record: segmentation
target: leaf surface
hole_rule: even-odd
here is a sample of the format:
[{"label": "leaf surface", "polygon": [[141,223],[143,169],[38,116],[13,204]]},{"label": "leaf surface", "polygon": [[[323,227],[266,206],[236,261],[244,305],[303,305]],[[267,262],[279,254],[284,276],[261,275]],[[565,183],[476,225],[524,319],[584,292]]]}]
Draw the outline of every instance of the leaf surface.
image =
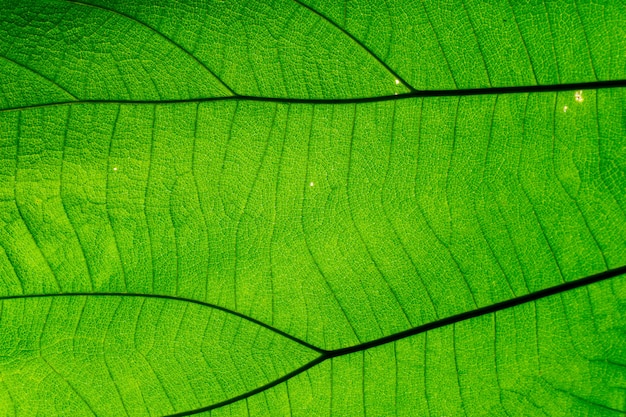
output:
[{"label": "leaf surface", "polygon": [[[626,345],[624,316],[626,259],[626,153],[624,37],[626,14],[618,2],[517,4],[376,2],[118,2],[44,0],[35,2],[5,1],[0,22],[0,292],[2,303],[2,401],[6,415],[192,415],[468,415],[619,415],[626,410]],[[23,374],[37,383],[36,390],[28,390]]]},{"label": "leaf surface", "polygon": [[[304,347],[271,331],[232,314],[204,305],[177,299],[122,295],[72,295],[65,294],[48,297],[28,297],[2,300],[2,326],[3,414],[53,415],[167,415],[179,410],[191,409],[239,395],[277,378],[312,359],[315,355]],[[228,376],[244,372],[247,378],[232,378]]]}]

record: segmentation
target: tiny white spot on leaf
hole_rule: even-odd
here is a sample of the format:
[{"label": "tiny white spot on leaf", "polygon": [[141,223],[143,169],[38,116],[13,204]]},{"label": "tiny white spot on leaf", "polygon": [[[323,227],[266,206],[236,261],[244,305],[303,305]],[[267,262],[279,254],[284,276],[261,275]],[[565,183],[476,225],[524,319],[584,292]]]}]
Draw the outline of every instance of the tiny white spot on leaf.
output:
[{"label": "tiny white spot on leaf", "polygon": [[310,186],[313,187],[315,185],[314,182],[310,182]]},{"label": "tiny white spot on leaf", "polygon": [[398,85],[400,84],[400,81],[397,79],[395,79],[395,84]]},{"label": "tiny white spot on leaf", "polygon": [[577,102],[583,102],[584,100],[582,96],[583,91],[581,90],[575,92],[575,98]]},{"label": "tiny white spot on leaf", "polygon": [[568,108],[568,106],[564,106],[563,111],[566,112],[567,112]]},{"label": "tiny white spot on leaf", "polygon": [[113,171],[117,171],[119,169],[117,167],[113,167]]}]

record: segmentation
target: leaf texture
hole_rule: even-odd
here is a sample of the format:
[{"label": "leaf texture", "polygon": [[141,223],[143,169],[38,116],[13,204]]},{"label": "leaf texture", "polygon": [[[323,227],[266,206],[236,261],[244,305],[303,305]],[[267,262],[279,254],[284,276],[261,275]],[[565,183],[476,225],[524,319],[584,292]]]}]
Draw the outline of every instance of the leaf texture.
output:
[{"label": "leaf texture", "polygon": [[[271,381],[312,359],[313,352],[267,329],[221,310],[180,300],[126,295],[64,295],[46,297],[25,297],[2,300],[2,340],[3,414],[44,415],[165,415],[233,397]],[[246,378],[232,378],[228,375],[245,372]]]},{"label": "leaf texture", "polygon": [[624,317],[626,258],[626,160],[624,7],[618,2],[428,2],[175,1],[3,1],[0,21],[0,326],[4,331],[0,348],[0,401],[4,415],[244,415],[617,416],[626,412],[626,322]]},{"label": "leaf texture", "polygon": [[611,282],[605,282],[569,292],[433,330],[376,347],[328,360],[263,393],[201,414],[205,416],[291,415],[298,416],[428,415],[511,416],[615,416],[624,415],[623,388],[625,359],[623,346],[624,298],[614,296],[623,293],[626,281],[623,276]]}]

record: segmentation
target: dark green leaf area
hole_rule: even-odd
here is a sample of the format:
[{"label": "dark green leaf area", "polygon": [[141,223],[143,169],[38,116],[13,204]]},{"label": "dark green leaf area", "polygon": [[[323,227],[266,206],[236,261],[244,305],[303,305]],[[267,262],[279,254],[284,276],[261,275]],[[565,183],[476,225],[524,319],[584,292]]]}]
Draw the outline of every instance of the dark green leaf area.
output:
[{"label": "dark green leaf area", "polygon": [[168,0],[155,5],[150,1],[49,0],[5,1],[0,21],[0,104],[6,108],[78,100],[179,100],[231,96],[298,99],[337,99],[390,96],[416,90],[450,90],[492,87],[540,86],[626,79],[625,69],[617,57],[625,55],[623,11],[618,3],[586,4],[554,2],[532,4],[471,2],[421,3],[366,1],[332,2],[277,0],[272,3],[258,0],[248,1],[183,2]]},{"label": "dark green leaf area", "polygon": [[338,2],[319,0],[302,0],[310,7],[335,22],[380,57],[416,89],[448,89],[529,85],[550,85],[586,81],[626,79],[626,69],[616,57],[626,53],[623,3],[614,1],[487,2],[478,0],[422,1],[417,2],[393,0],[389,1],[365,0]]},{"label": "dark green leaf area", "polygon": [[170,39],[135,21],[119,14],[73,2],[44,0],[40,1],[12,2],[4,6],[0,18],[0,103],[4,108],[63,101],[84,100],[161,100],[224,96],[232,94],[201,62]]}]

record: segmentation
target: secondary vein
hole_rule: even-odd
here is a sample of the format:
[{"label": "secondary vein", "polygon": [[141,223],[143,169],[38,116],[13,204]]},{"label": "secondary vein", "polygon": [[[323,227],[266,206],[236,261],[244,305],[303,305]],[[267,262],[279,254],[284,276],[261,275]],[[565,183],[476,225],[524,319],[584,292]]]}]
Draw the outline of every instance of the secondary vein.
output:
[{"label": "secondary vein", "polygon": [[413,87],[390,67],[376,54],[363,43],[335,22],[328,17],[317,10],[306,4],[305,4],[298,0],[294,0],[294,2],[318,16],[322,19],[328,22],[357,44],[361,48],[371,56],[377,61],[392,75],[407,88],[412,92],[416,91],[414,87]]},{"label": "secondary vein", "polygon": [[238,94],[228,85],[211,69],[207,65],[188,50],[161,31],[150,25],[140,20],[135,17],[117,10],[107,7],[84,2],[79,0],[66,0],[66,2],[86,7],[90,7],[121,16],[122,17],[130,20],[146,28],[159,36],[191,58],[212,76],[234,97]]},{"label": "secondary vein", "polygon": [[442,327],[517,306],[551,296],[599,282],[625,274],[626,274],[626,265],[620,267],[608,270],[576,280],[567,282],[514,298],[438,320],[381,338],[349,347],[332,350],[327,350],[323,351],[323,356],[330,358],[341,356],[390,343],[412,336]]},{"label": "secondary vein", "polygon": [[281,384],[323,362],[330,359],[366,350],[375,347],[390,343],[425,332],[463,321],[527,303],[613,278],[626,274],[626,265],[609,270],[528,294],[488,306],[473,310],[415,327],[401,332],[368,342],[349,347],[332,350],[315,349],[322,354],[316,358],[280,378],[247,392],[231,398],[208,406],[169,415],[168,417],[179,417],[188,416],[217,409],[248,398]]},{"label": "secondary vein", "polygon": [[160,294],[129,293],[113,292],[68,292],[66,293],[34,294],[25,294],[0,296],[0,301],[17,299],[40,298],[63,297],[91,296],[96,297],[134,297],[153,298],[177,301],[185,302],[195,304],[214,309],[236,316],[274,332],[307,348],[322,354],[324,350],[268,324],[254,318],[228,308],[198,300],[175,296]]}]

